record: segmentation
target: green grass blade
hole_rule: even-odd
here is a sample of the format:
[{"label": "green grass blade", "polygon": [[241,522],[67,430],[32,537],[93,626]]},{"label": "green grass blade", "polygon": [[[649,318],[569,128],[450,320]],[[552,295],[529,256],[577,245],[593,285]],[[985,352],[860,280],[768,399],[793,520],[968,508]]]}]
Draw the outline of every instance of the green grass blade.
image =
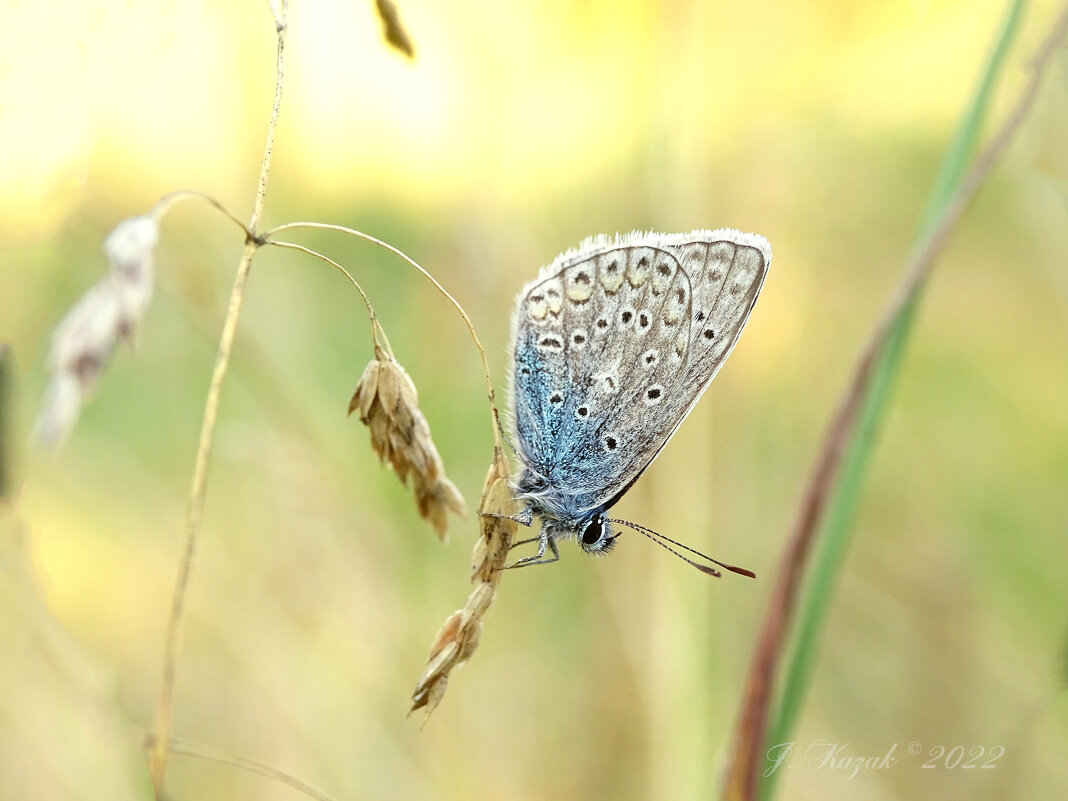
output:
[{"label": "green grass blade", "polygon": [[[919,291],[909,299],[895,319],[884,347],[878,356],[859,413],[857,425],[847,446],[838,479],[831,491],[806,590],[801,600],[792,650],[783,680],[779,703],[765,743],[767,748],[790,740],[808,687],[819,638],[833,591],[834,582],[843,562],[865,478],[902,363],[902,359],[920,297]],[[968,109],[959,126],[957,136],[944,158],[914,242],[914,251],[922,248],[935,230],[962,178],[977,145],[994,86],[1003,68],[1025,6],[1024,0],[1015,0],[1010,5]],[[777,771],[761,781],[759,793],[764,801],[773,797],[778,776]]]},{"label": "green grass blade", "polygon": [[14,358],[8,345],[0,343],[0,501],[4,500],[7,496],[11,486],[11,462],[13,451],[10,441],[14,402]]}]

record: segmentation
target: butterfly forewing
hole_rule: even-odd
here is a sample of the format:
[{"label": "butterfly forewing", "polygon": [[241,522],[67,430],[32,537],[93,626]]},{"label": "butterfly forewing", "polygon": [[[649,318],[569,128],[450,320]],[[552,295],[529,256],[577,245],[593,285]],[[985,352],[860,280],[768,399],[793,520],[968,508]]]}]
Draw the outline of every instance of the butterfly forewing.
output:
[{"label": "butterfly forewing", "polygon": [[686,235],[630,234],[615,241],[596,239],[555,261],[520,297],[516,323],[514,387],[516,426],[523,461],[557,490],[573,498],[572,507],[592,509],[618,498],[652,461],[696,401],[734,345],[759,291],[770,255],[764,239],[732,231],[704,231]]},{"label": "butterfly forewing", "polygon": [[632,456],[624,438],[648,409],[642,404],[635,405],[636,395],[652,386],[658,400],[682,370],[689,331],[689,283],[673,252],[649,247],[601,247],[565,261],[556,273],[532,285],[521,298],[517,313],[515,361],[516,424],[525,462],[555,484],[583,492],[599,492]]},{"label": "butterfly forewing", "polygon": [[690,275],[694,294],[690,344],[685,372],[682,382],[684,391],[672,397],[672,410],[676,425],[684,418],[717,373],[737,341],[760,292],[767,270],[770,255],[766,241],[753,235],[739,235],[744,241],[755,240],[750,244],[728,240],[710,242],[690,241],[674,246],[684,267]]}]

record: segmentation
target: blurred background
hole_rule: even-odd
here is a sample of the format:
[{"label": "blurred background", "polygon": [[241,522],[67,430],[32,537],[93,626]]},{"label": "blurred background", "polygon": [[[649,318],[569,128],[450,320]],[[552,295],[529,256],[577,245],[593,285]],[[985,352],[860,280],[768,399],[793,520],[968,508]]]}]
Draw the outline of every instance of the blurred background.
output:
[{"label": "blurred background", "polygon": [[[565,545],[560,563],[506,575],[473,659],[454,674],[445,700],[424,729],[404,714],[437,626],[466,599],[475,516],[451,522],[451,544],[441,546],[394,475],[378,465],[360,421],[345,416],[349,396],[372,353],[365,312],[355,292],[331,269],[298,253],[264,249],[256,256],[223,404],[175,694],[174,735],[241,753],[298,776],[337,799],[711,798],[717,796],[749,660],[806,470],[862,343],[899,278],[938,163],[965,108],[1004,11],[1002,2],[514,2],[401,0],[400,10],[418,53],[412,63],[384,45],[372,2],[296,2],[291,10],[286,81],[264,224],[308,219],[354,226],[409,253],[451,290],[473,318],[502,391],[514,293],[558,253],[596,232],[733,227],[766,235],[776,254],[763,295],[729,364],[656,464],[616,510],[759,576],[709,579],[634,534],[603,561]],[[151,723],[201,413],[242,233],[203,203],[184,202],[164,219],[156,293],[135,348],[121,348],[63,453],[45,458],[24,446],[45,385],[49,334],[69,306],[106,271],[100,245],[110,228],[178,187],[202,190],[248,219],[274,86],[274,25],[264,2],[6,2],[0,48],[0,341],[12,347],[17,388],[11,428],[19,502],[0,526],[0,799],[145,798],[151,794],[138,742]],[[1066,526],[1068,522],[1068,61],[1063,50],[1028,123],[958,229],[929,288],[874,466],[796,740],[845,744],[844,756],[883,756],[896,743],[898,764],[854,776],[797,759],[780,782],[781,798],[1047,797],[1068,785]],[[424,280],[391,255],[334,233],[292,235],[344,263],[369,292],[398,357],[412,377],[450,475],[475,508],[493,443],[479,361],[461,320]],[[292,788],[211,761],[173,757],[167,787],[173,799],[297,798]],[[1032,3],[995,102],[995,116],[1009,106],[1056,8]],[[1005,749],[993,769],[923,769],[909,743]]]}]

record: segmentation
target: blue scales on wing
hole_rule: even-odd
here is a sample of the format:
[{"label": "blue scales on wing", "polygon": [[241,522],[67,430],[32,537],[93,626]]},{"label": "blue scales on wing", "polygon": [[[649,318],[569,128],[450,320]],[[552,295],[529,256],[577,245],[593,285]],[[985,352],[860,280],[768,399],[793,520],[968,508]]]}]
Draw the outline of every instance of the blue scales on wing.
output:
[{"label": "blue scales on wing", "polygon": [[677,256],[668,249],[647,245],[602,244],[554,264],[556,271],[531,285],[521,297],[517,312],[514,387],[517,434],[523,461],[558,492],[570,495],[572,510],[593,508],[615,494],[651,460],[665,431],[670,431],[676,421],[665,419],[661,411],[674,393],[685,366],[690,334],[691,288]]}]

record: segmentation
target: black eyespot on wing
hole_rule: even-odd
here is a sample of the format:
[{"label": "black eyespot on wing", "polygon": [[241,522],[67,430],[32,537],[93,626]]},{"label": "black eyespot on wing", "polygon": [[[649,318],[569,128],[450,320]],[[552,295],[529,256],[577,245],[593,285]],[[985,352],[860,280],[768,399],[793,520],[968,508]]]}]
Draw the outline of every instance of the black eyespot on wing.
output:
[{"label": "black eyespot on wing", "polygon": [[706,316],[704,311],[698,311],[694,316],[695,321],[700,322],[704,320]]},{"label": "black eyespot on wing", "polygon": [[561,393],[557,392],[552,395],[549,399],[550,403],[555,404],[562,403],[564,399]]},{"label": "black eyespot on wing", "polygon": [[654,400],[660,397],[661,392],[660,388],[654,387],[647,390],[647,396],[650,400]]},{"label": "black eyespot on wing", "polygon": [[584,335],[580,333],[573,334],[573,342],[580,345],[584,343],[586,339]]},{"label": "black eyespot on wing", "polygon": [[579,406],[575,413],[580,417],[587,417],[589,412],[588,407],[584,406]]},{"label": "black eyespot on wing", "polygon": [[650,321],[648,316],[644,311],[639,316],[639,325],[643,328],[648,327]]},{"label": "black eyespot on wing", "polygon": [[703,333],[704,339],[711,340],[715,338],[715,334],[714,330],[710,329],[705,329]]},{"label": "black eyespot on wing", "polygon": [[671,272],[671,269],[667,263],[661,262],[657,267],[658,272],[663,276],[669,276]]},{"label": "black eyespot on wing", "polygon": [[610,451],[615,450],[618,444],[616,439],[611,436],[606,436],[604,441],[606,448]]},{"label": "black eyespot on wing", "polygon": [[624,324],[628,324],[633,317],[633,314],[630,310],[622,312],[621,319]]},{"label": "black eyespot on wing", "polygon": [[596,324],[598,328],[603,329],[608,328],[608,320],[602,317],[597,320]]}]

